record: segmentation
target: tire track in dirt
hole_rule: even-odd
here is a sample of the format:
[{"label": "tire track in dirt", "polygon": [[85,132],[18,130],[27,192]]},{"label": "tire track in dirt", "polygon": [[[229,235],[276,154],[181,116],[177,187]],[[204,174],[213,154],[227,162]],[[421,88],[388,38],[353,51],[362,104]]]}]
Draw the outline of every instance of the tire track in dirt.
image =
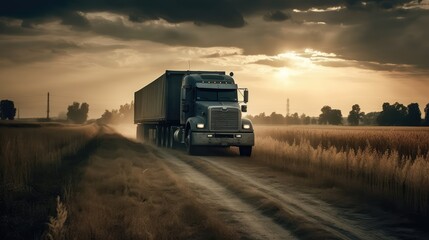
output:
[{"label": "tire track in dirt", "polygon": [[[293,237],[304,239],[326,238],[331,239],[397,239],[375,228],[371,230],[370,226],[363,225],[352,219],[348,219],[337,213],[336,209],[320,201],[308,197],[303,199],[303,194],[296,193],[300,197],[295,197],[295,192],[285,192],[266,185],[240,170],[235,170],[223,162],[221,163],[217,162],[218,158],[214,160],[208,157],[197,157],[189,156],[177,151],[161,153],[168,162],[177,165],[187,165],[182,174],[189,175],[188,171],[197,176],[189,178],[188,181],[202,178],[209,179],[212,183],[206,186],[206,181],[199,183],[206,189],[213,190],[214,187],[220,187],[228,191],[218,192],[218,198],[224,198],[228,194],[234,194],[233,198],[240,199],[240,201],[246,204],[259,214],[269,218],[273,224],[283,228],[294,235]],[[282,237],[287,239],[290,237]]]},{"label": "tire track in dirt", "polygon": [[270,197],[280,202],[283,208],[304,219],[306,219],[316,225],[319,225],[333,234],[343,239],[395,239],[394,237],[386,235],[384,232],[376,229],[369,229],[369,227],[351,219],[344,218],[336,209],[321,201],[311,198],[307,195],[288,190],[288,192],[270,186],[259,181],[242,171],[235,170],[231,163],[225,161],[221,162],[205,157],[198,157],[201,159],[212,165],[213,167],[239,179],[244,183],[255,188]]},{"label": "tire track in dirt", "polygon": [[198,169],[170,153],[158,151],[154,149],[153,153],[163,160],[174,172],[178,174],[193,186],[193,190],[197,192],[199,198],[211,205],[207,207],[221,206],[220,215],[226,219],[229,223],[237,228],[244,238],[259,239],[297,239],[294,235],[271,218],[264,215],[253,206],[249,204],[232,192],[227,188]]}]

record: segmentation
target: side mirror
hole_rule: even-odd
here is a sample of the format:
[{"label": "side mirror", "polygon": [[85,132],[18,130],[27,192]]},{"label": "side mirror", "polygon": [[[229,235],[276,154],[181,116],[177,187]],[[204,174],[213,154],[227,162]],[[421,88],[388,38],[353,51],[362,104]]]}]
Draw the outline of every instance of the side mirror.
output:
[{"label": "side mirror", "polygon": [[247,112],[247,105],[241,105],[241,112]]},{"label": "side mirror", "polygon": [[244,96],[243,94],[244,100],[244,102],[247,103],[248,102],[249,94],[248,90],[246,88],[244,91]]},{"label": "side mirror", "polygon": [[189,104],[185,103],[183,103],[182,106],[182,111],[186,113],[189,111]]}]

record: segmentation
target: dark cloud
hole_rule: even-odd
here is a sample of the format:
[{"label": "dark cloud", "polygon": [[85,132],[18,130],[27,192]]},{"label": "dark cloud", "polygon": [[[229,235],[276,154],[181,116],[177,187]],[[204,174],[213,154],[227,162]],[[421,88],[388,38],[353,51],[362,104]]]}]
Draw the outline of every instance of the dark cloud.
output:
[{"label": "dark cloud", "polygon": [[240,54],[237,52],[229,53],[225,53],[218,52],[214,53],[202,56],[202,58],[215,58],[226,57],[238,55]]},{"label": "dark cloud", "polygon": [[90,23],[89,22],[83,15],[78,12],[67,12],[61,16],[62,22],[62,24],[67,25],[73,26],[74,27],[83,29],[87,29],[90,27]]},{"label": "dark cloud", "polygon": [[338,48],[334,51],[346,59],[385,64],[410,65],[429,70],[428,51],[429,53],[429,42],[425,40],[429,38],[429,32],[425,30],[429,23],[429,14],[424,10],[412,10],[400,15],[392,12],[376,15],[371,15],[357,24],[344,29],[337,39]]},{"label": "dark cloud", "polygon": [[186,31],[186,29],[176,28],[168,28],[160,26],[155,26],[151,25],[138,28],[126,25],[121,19],[109,20],[101,18],[97,18],[91,22],[92,31],[97,34],[102,35],[113,37],[117,39],[126,40],[146,40],[163,43],[175,46],[179,45],[190,46],[199,46],[201,41],[198,36],[189,31]]},{"label": "dark cloud", "polygon": [[[298,0],[285,1],[281,0],[209,0],[205,1],[193,0],[152,1],[148,0],[137,1],[133,0],[113,1],[107,0],[89,1],[77,0],[73,1],[57,0],[32,1],[28,0],[18,1],[14,0],[4,4],[0,9],[0,35],[42,35],[47,33],[36,25],[56,20],[67,26],[72,26],[71,30],[86,30],[89,34],[102,35],[124,40],[146,40],[176,46],[215,47],[234,47],[243,49],[243,54],[249,55],[258,54],[273,55],[290,50],[301,51],[306,48],[337,54],[340,58],[352,61],[371,62],[374,69],[378,66],[407,65],[429,70],[429,62],[426,55],[429,50],[429,32],[424,30],[429,24],[428,10],[420,9],[406,9],[399,7],[412,2],[411,0],[393,0],[389,1],[379,0],[310,0],[306,1]],[[103,17],[86,19],[86,12],[108,12],[128,17],[125,18],[108,19]],[[177,27],[169,27],[162,24],[146,24],[149,20],[161,20],[173,23],[191,22],[195,24],[182,24]],[[333,11],[326,8],[343,5],[343,8]],[[257,63],[276,65],[281,63],[267,61]],[[222,53],[213,53],[210,57],[223,57]],[[20,22],[20,24],[10,24],[11,20]],[[292,9],[299,9],[303,12],[293,12]],[[215,25],[225,27],[221,28],[207,25]],[[284,21],[291,18],[294,21]],[[250,23],[246,24],[245,18]]]},{"label": "dark cloud", "polygon": [[164,19],[169,22],[176,23],[189,21],[197,23],[198,22],[232,28],[241,27],[245,25],[244,19],[240,12],[225,0],[210,0],[206,1],[194,0],[163,0],[155,1],[149,0],[137,1],[133,0],[113,1],[106,0],[94,1],[79,0],[75,1],[63,0],[46,0],[42,1],[24,0],[12,0],[4,4],[0,10],[0,16],[21,19],[29,21],[36,19],[57,18],[62,19],[63,23],[80,27],[86,24],[85,18],[77,12],[108,12],[128,15],[130,20],[139,22],[141,21],[157,19]]},{"label": "dark cloud", "polygon": [[[349,9],[353,9],[366,10],[379,8],[380,9],[391,9],[400,6],[402,6],[408,3],[414,2],[416,1],[404,0],[346,0],[346,5]],[[419,0],[416,2],[421,3],[422,0]]]},{"label": "dark cloud", "polygon": [[80,44],[73,41],[48,39],[42,40],[36,40],[26,39],[28,40],[12,41],[7,42],[5,41],[0,41],[0,47],[2,50],[0,53],[0,59],[2,60],[0,64],[1,67],[12,65],[33,63],[36,62],[46,62],[62,56],[81,52],[88,53],[97,53],[125,48],[125,45],[108,45],[86,44]]},{"label": "dark cloud", "polygon": [[263,19],[266,21],[275,21],[279,22],[284,21],[290,19],[290,16],[281,11],[277,10],[278,11],[273,11],[268,13],[263,16]]},{"label": "dark cloud", "polygon": [[[149,20],[163,19],[172,23],[177,23],[190,21],[195,23],[217,25],[230,28],[236,28],[245,26],[244,15],[265,14],[265,19],[276,21],[286,20],[288,16],[280,10],[320,8],[325,8],[339,5],[348,7],[352,9],[369,9],[376,8],[389,9],[412,2],[414,0],[310,0],[306,1],[298,0],[292,0],[288,1],[280,0],[162,0],[155,1],[151,0],[118,0],[114,1],[108,0],[89,1],[85,0],[44,0],[40,1],[28,0],[7,0],[2,3],[0,10],[0,16],[25,20],[29,27],[33,21],[57,18],[61,19],[64,24],[79,27],[87,27],[88,22],[79,12],[87,13],[92,12],[108,12],[120,14],[128,16],[130,21],[141,22]],[[267,11],[272,13],[266,15]]]}]

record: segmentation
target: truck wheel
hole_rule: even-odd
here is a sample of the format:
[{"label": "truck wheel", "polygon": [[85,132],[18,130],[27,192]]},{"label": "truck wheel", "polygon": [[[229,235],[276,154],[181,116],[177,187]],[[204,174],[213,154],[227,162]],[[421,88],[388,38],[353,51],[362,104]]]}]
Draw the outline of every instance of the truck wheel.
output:
[{"label": "truck wheel", "polygon": [[141,133],[142,135],[141,140],[142,140],[147,143],[151,142],[150,141],[149,134],[149,129],[150,129],[149,125],[145,124],[143,124],[142,127]]},{"label": "truck wheel", "polygon": [[168,135],[169,139],[169,148],[173,149],[174,147],[174,129],[173,127],[169,127],[169,137]]},{"label": "truck wheel", "polygon": [[192,132],[190,128],[187,132],[187,134],[185,140],[187,152],[190,155],[194,155],[195,153],[195,151],[196,147],[191,144],[192,140]]},{"label": "truck wheel", "polygon": [[245,156],[250,157],[252,152],[252,146],[240,146],[239,148],[240,156]]},{"label": "truck wheel", "polygon": [[136,130],[136,138],[138,141],[142,141],[142,125],[140,124],[138,124]]},{"label": "truck wheel", "polygon": [[160,128],[161,127],[157,126],[155,128],[155,144],[158,148],[160,145]]}]

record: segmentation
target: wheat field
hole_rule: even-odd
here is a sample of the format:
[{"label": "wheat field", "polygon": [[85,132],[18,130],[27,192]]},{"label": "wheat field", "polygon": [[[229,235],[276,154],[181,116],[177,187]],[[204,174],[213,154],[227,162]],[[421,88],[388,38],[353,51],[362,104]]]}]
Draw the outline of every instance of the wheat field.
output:
[{"label": "wheat field", "polygon": [[369,194],[385,201],[403,210],[425,216],[429,215],[429,128],[383,127],[321,127],[317,126],[303,127],[257,126],[255,130],[256,136],[256,142],[252,159],[256,161],[261,161],[272,166],[308,176],[317,181],[325,181],[359,193]]},{"label": "wheat field", "polygon": [[79,150],[91,139],[97,134],[97,128],[95,125],[73,126],[74,125],[64,126],[40,127],[37,125],[29,125],[25,127],[6,127],[0,128],[0,169],[1,189],[9,191],[28,191],[31,187],[29,184],[32,177],[38,171],[42,171],[57,167],[61,164],[61,160],[66,156],[75,154]]},{"label": "wheat field", "polygon": [[[62,195],[67,187],[65,183],[70,180],[76,167],[83,159],[74,157],[85,151],[100,129],[97,125],[74,125],[46,123],[1,123],[0,128],[0,211],[0,231],[5,239],[32,239],[39,238],[45,230],[49,216],[55,212],[55,199],[58,195]],[[50,226],[56,221],[51,221]],[[57,205],[60,203],[58,198]]]}]

